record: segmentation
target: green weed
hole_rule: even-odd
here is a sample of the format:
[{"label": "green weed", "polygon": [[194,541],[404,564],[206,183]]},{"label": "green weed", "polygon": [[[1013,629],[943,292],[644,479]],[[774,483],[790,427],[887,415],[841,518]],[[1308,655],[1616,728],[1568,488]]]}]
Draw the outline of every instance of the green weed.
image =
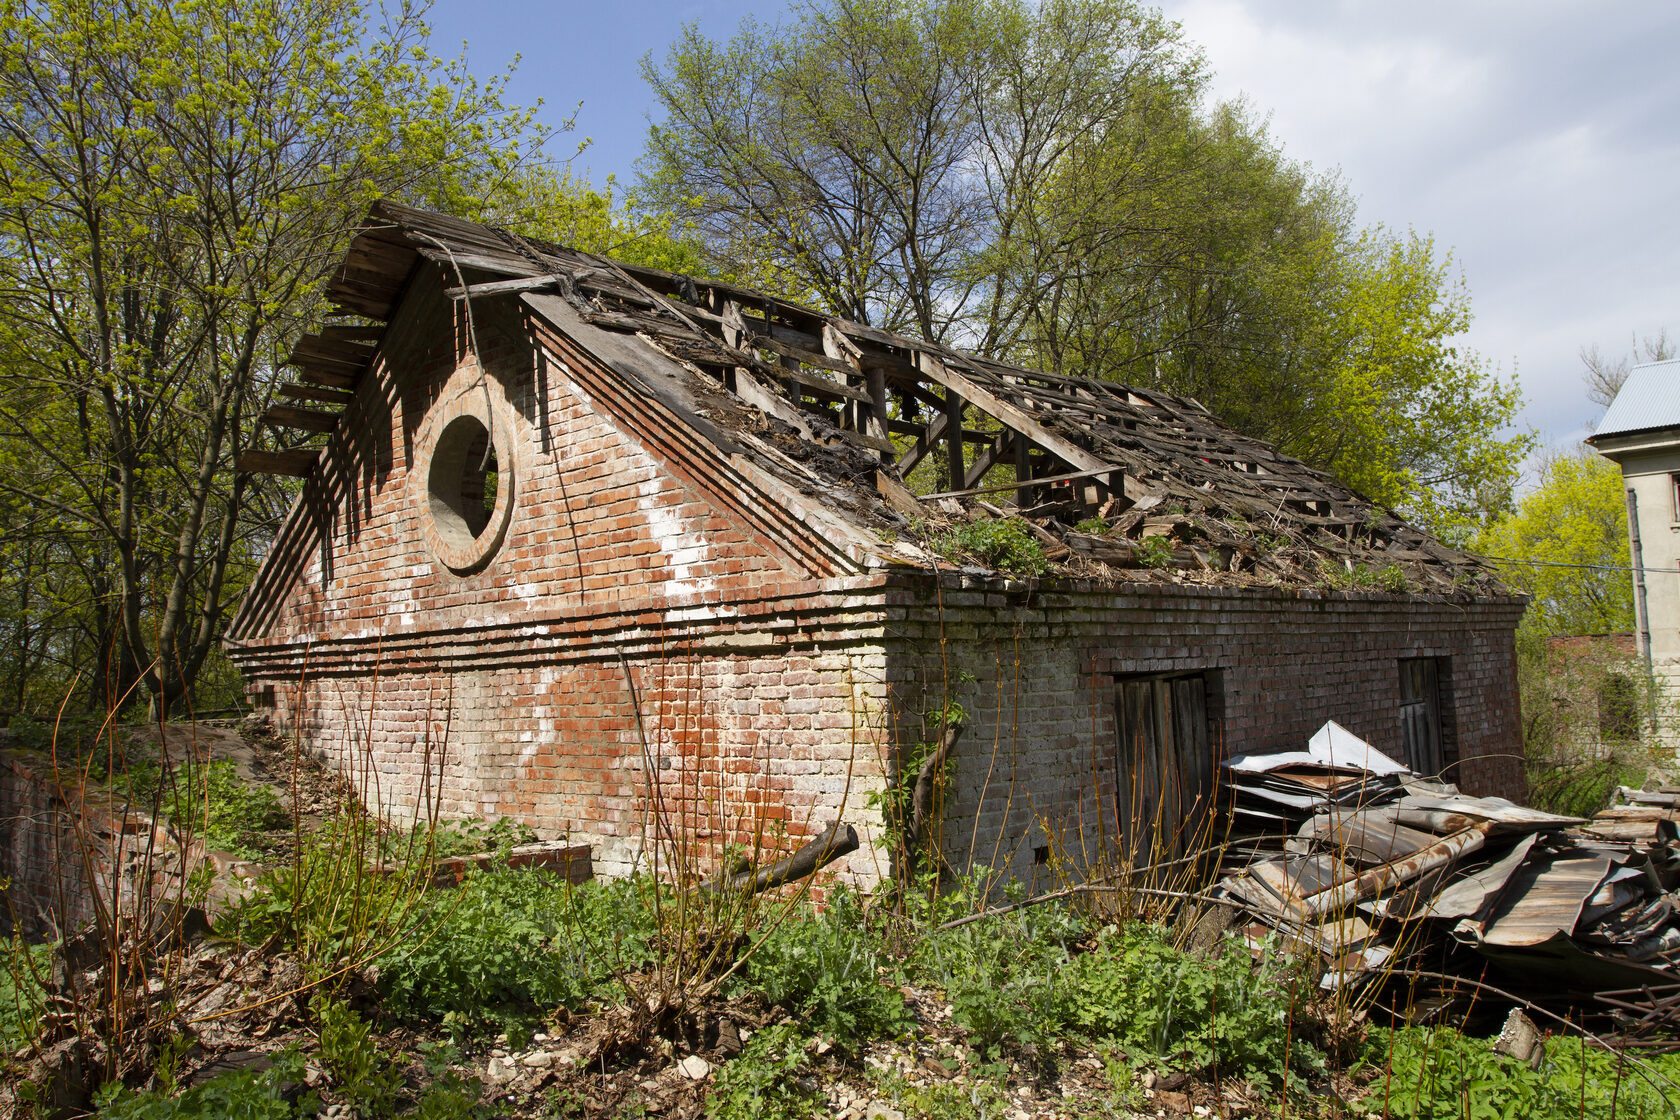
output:
[{"label": "green weed", "polygon": [[1165,536],[1153,535],[1141,538],[1134,544],[1134,553],[1141,567],[1152,569],[1164,569],[1171,566],[1173,558],[1171,541]]},{"label": "green weed", "polygon": [[1008,518],[967,522],[946,533],[935,536],[927,542],[933,550],[948,558],[965,554],[972,556],[986,566],[1000,571],[1032,576],[1042,574],[1050,569],[1042,545],[1020,519]]},{"label": "green weed", "polygon": [[328,999],[317,999],[314,1007],[319,1031],[319,1057],[331,1076],[337,1093],[354,1106],[358,1114],[369,1116],[389,1115],[394,1109],[396,1098],[403,1085],[402,1071],[396,1062],[381,1053],[371,1034],[371,1025],[346,1003]]},{"label": "green weed", "polygon": [[1220,1075],[1276,1085],[1286,1079],[1285,1054],[1295,1073],[1319,1072],[1324,1057],[1301,1039],[1291,1039],[1292,1013],[1302,980],[1290,964],[1269,957],[1256,967],[1247,948],[1231,940],[1213,957],[1197,956],[1172,947],[1157,930],[1135,925],[1123,931],[1109,928],[1099,933],[1096,946],[1076,959],[1067,975],[1072,1024],[1088,1037],[1115,1041],[1134,1054],[1145,1054],[1189,1068],[1215,1067]]},{"label": "green weed", "polygon": [[908,1116],[921,1120],[990,1120],[1008,1115],[1014,1108],[1006,1087],[997,1079],[980,1075],[958,1080],[933,1081],[922,1085],[914,1084],[900,1074],[895,1072],[878,1076],[874,1079],[879,1092]]},{"label": "green weed", "polygon": [[405,863],[380,867],[380,826],[354,811],[347,811],[309,836],[291,865],[272,869],[259,878],[252,893],[217,918],[217,932],[254,944],[284,943],[295,952],[312,982],[330,978],[366,964],[399,945],[411,942],[423,912],[429,869]]},{"label": "green weed", "polygon": [[275,1053],[272,1069],[224,1074],[176,1095],[158,1091],[134,1091],[113,1083],[95,1095],[96,1115],[102,1120],[290,1120],[317,1115],[321,1103],[314,1092],[297,1093],[296,1088],[304,1081],[304,1056],[294,1047]]},{"label": "green weed", "polygon": [[1623,1056],[1613,1055],[1575,1038],[1552,1037],[1540,1070],[1493,1052],[1491,1043],[1446,1027],[1372,1031],[1365,1060],[1368,1067],[1385,1072],[1359,1104],[1370,1115],[1385,1114],[1399,1120],[1669,1120],[1680,1108],[1680,1055],[1668,1055],[1646,1060],[1655,1072],[1643,1073]]},{"label": "green weed", "polygon": [[49,976],[52,965],[53,946],[46,944],[31,945],[16,937],[6,941],[3,964],[0,968],[0,1045],[7,1053],[25,1046],[37,1037],[40,1017],[44,1007],[43,981]]},{"label": "green weed", "polygon": [[760,1030],[750,1039],[740,1055],[722,1067],[706,1102],[707,1115],[714,1120],[804,1120],[821,1114],[822,1097],[800,1082],[808,1063],[805,1038],[793,1023],[782,1023]]},{"label": "green weed", "polygon": [[1066,907],[1047,905],[1019,910],[1002,916],[930,934],[917,947],[910,962],[913,969],[945,992],[952,1006],[952,1021],[966,1032],[975,1051],[996,1059],[1005,1041],[1040,1046],[1051,1044],[1067,1020],[1068,991],[1062,981],[1077,942],[1087,933],[1083,921]]},{"label": "green weed", "polygon": [[225,852],[241,859],[257,859],[263,855],[261,834],[284,827],[289,821],[275,793],[267,787],[241,779],[231,760],[188,763],[166,770],[155,762],[139,763],[111,776],[112,790],[139,807],[157,806],[179,827],[188,827],[211,849]]},{"label": "green weed", "polygon": [[835,892],[823,912],[804,911],[788,918],[756,939],[740,975],[740,987],[757,991],[767,1001],[799,1016],[805,1028],[842,1045],[853,1046],[868,1039],[897,1036],[912,1024],[902,994],[879,978],[887,960],[876,932],[869,929],[856,895],[843,889]]},{"label": "green weed", "polygon": [[456,891],[436,892],[427,899],[414,936],[379,961],[379,986],[394,1014],[440,1020],[453,1031],[470,1034],[490,1026],[515,1027],[558,1005],[577,1010],[590,1000],[614,998],[614,975],[649,963],[657,930],[650,894],[656,885],[644,878],[573,885],[545,871],[500,869],[469,876]]}]

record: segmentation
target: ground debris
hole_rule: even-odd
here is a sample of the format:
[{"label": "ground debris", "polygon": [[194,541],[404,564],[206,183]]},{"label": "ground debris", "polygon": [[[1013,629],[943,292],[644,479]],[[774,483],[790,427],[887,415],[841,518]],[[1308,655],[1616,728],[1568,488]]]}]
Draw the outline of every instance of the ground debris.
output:
[{"label": "ground debris", "polygon": [[1447,783],[1413,773],[1331,721],[1314,736],[1306,751],[1234,757],[1225,763],[1233,837],[1214,897],[1240,910],[1244,935],[1256,949],[1274,938],[1320,963],[1320,986],[1327,990],[1371,986],[1408,988],[1409,962],[1433,960],[1474,988],[1488,974],[1522,1000],[1555,1008],[1585,1008],[1613,1021],[1611,1029],[1630,1037],[1680,1024],[1680,814],[1665,791],[1650,796],[1623,790],[1632,806],[1614,807],[1589,820],[1539,812],[1499,798],[1473,798]]}]

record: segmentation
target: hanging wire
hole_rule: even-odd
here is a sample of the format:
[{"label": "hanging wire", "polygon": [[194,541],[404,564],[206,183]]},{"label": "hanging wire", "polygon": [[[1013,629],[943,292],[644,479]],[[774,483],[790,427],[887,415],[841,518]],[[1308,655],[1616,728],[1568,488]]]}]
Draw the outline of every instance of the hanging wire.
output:
[{"label": "hanging wire", "polygon": [[1680,568],[1637,567],[1628,565],[1583,564],[1518,558],[1481,554],[1483,559],[1504,563],[1574,569],[1631,572],[1637,571],[1647,573],[1680,574]]}]

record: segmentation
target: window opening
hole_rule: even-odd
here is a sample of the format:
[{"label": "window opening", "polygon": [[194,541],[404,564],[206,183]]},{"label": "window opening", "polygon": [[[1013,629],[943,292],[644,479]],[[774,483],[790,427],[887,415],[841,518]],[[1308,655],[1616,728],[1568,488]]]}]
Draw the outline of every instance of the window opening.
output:
[{"label": "window opening", "polygon": [[1598,691],[1598,720],[1600,736],[1602,740],[1625,742],[1637,740],[1639,733],[1639,690],[1633,679],[1625,674],[1612,672],[1605,677]]}]

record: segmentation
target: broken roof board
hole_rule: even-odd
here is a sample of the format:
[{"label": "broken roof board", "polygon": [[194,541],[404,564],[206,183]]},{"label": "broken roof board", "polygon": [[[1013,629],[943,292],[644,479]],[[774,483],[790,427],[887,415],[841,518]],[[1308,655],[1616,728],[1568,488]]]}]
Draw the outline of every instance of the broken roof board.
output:
[{"label": "broken roof board", "polygon": [[[899,477],[940,442],[960,450],[971,439],[985,446],[964,461],[964,491],[975,489],[998,466],[1014,472],[1026,461],[1035,478],[1001,485],[1049,498],[1054,476],[1074,520],[1091,509],[1084,498],[1109,498],[1103,509],[1177,509],[1195,539],[1178,562],[1237,577],[1317,582],[1320,564],[1398,566],[1425,592],[1505,594],[1489,567],[1475,557],[1447,548],[1318,471],[1222,424],[1198,402],[1166,392],[1032,371],[851,322],[732,285],[627,265],[441,214],[379,202],[326,293],[344,312],[388,320],[417,261],[435,263],[462,300],[518,297],[568,303],[580,319],[625,338],[626,358],[661,352],[711,381],[714,390],[793,424],[802,436],[867,451],[880,469],[877,476],[839,479],[901,531],[910,526],[881,494],[914,502]],[[328,327],[300,341],[291,358],[305,380],[342,389],[352,385],[376,349],[333,333],[367,328]],[[1052,537],[1069,538],[1069,554],[1103,570],[1144,567],[1120,541],[1096,552],[1074,548],[1071,526],[1050,521]],[[291,473],[308,470],[301,452],[281,464]],[[252,457],[250,469],[276,469],[272,455]],[[985,430],[946,421],[967,411]],[[915,436],[909,447],[886,436]]]},{"label": "broken roof board", "polygon": [[1306,750],[1234,756],[1223,763],[1224,767],[1241,772],[1266,773],[1298,765],[1315,765],[1350,771],[1363,771],[1381,776],[1386,776],[1409,772],[1406,768],[1380,752],[1362,739],[1331,719],[1310,739]]}]

